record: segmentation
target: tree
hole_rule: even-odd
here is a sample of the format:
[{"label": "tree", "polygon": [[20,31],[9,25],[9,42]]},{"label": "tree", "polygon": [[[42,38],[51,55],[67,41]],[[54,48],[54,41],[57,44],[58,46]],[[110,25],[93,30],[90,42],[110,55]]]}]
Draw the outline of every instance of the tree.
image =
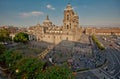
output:
[{"label": "tree", "polygon": [[17,34],[16,34],[14,38],[15,43],[16,42],[20,42],[25,43],[29,40],[29,37],[27,33],[23,33],[21,32]]},{"label": "tree", "polygon": [[45,62],[43,62],[43,61],[36,58],[25,56],[18,52],[14,50],[7,50],[5,54],[4,52],[4,57],[3,57],[7,66],[11,73],[11,78],[14,79],[73,79],[72,71],[68,68],[67,64],[65,64],[62,66],[56,66],[58,65],[52,66],[47,66],[45,70],[44,67]]},{"label": "tree", "polygon": [[3,61],[4,59],[6,64],[12,72],[15,70],[16,66],[15,65],[19,60],[23,58],[23,55],[20,53],[12,50],[8,50],[4,53],[3,57],[4,55],[4,57]]},{"label": "tree", "polygon": [[6,29],[0,29],[0,41],[5,42],[3,41],[8,41],[10,39],[9,35],[9,31]]},{"label": "tree", "polygon": [[0,55],[4,53],[6,49],[6,47],[2,44],[0,44]]},{"label": "tree", "polygon": [[[25,79],[23,78],[28,79],[36,79],[36,78],[38,74],[45,75],[41,72],[43,72],[42,68],[43,70],[43,64],[45,63],[35,58],[26,57],[24,58],[23,58],[19,61],[17,62],[16,67],[16,68],[19,72],[16,73],[15,76],[16,79]],[[39,79],[40,79],[40,78],[39,77]]]},{"label": "tree", "polygon": [[104,50],[105,48],[101,42],[100,44],[100,41],[94,36],[96,35],[92,35],[92,39],[96,44],[100,50]]},{"label": "tree", "polygon": [[[44,74],[46,74],[44,79],[73,79],[74,78],[72,74],[72,71],[69,69],[67,64],[63,64],[62,66],[53,66],[49,67],[46,69],[46,73]],[[39,79],[39,78],[38,77],[38,79]]]},{"label": "tree", "polygon": [[5,50],[6,52],[6,47],[2,44],[0,44],[0,65],[3,65],[4,61],[4,55],[3,57]]}]

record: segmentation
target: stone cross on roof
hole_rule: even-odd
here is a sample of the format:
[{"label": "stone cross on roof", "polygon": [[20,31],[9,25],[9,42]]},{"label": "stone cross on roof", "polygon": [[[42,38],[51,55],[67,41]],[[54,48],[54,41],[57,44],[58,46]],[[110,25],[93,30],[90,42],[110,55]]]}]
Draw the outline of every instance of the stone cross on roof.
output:
[{"label": "stone cross on roof", "polygon": [[49,16],[47,14],[46,19],[47,20],[49,20]]},{"label": "stone cross on roof", "polygon": [[70,3],[69,2],[66,8],[66,10],[72,10],[72,7]]}]

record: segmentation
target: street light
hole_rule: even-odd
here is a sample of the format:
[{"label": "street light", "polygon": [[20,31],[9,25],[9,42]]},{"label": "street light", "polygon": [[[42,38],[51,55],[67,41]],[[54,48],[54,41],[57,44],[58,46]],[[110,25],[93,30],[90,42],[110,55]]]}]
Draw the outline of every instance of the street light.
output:
[{"label": "street light", "polygon": [[19,69],[16,69],[15,72],[18,73],[19,71]]}]

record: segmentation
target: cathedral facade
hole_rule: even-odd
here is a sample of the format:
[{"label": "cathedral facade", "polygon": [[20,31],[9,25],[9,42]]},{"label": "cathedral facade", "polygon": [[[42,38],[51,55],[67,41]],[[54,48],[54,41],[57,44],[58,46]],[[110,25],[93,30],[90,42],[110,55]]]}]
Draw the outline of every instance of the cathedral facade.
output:
[{"label": "cathedral facade", "polygon": [[35,26],[29,28],[28,32],[30,36],[30,39],[33,40],[33,39],[39,41],[43,41],[51,43],[57,44],[62,41],[65,40],[74,41],[78,41],[80,39],[81,33],[81,27],[79,27],[79,15],[78,17],[77,13],[75,13],[71,5],[69,3],[65,9],[64,8],[64,12],[63,25],[61,26],[57,26],[53,24],[50,20],[48,14],[45,20],[42,25],[38,24]]}]

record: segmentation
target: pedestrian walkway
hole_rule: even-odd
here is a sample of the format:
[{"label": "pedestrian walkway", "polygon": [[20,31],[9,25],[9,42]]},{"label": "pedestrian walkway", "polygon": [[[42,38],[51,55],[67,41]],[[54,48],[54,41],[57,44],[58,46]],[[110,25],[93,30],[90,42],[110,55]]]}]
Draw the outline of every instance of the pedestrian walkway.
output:
[{"label": "pedestrian walkway", "polygon": [[104,78],[109,79],[100,69],[95,69],[90,71],[99,78],[102,79],[106,79]]},{"label": "pedestrian walkway", "polygon": [[52,48],[50,48],[45,50],[41,53],[39,55],[38,53],[38,58],[41,59],[43,59],[49,52]]}]

